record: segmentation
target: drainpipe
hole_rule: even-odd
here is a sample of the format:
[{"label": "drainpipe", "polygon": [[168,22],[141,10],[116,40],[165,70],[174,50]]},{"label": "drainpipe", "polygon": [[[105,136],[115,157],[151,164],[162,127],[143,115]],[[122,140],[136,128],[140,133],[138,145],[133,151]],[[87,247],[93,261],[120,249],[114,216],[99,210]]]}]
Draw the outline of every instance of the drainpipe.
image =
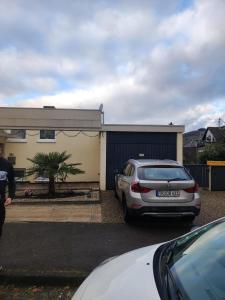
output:
[{"label": "drainpipe", "polygon": [[212,185],[211,181],[212,177],[211,172],[212,174],[212,168],[211,170],[212,166],[209,166],[209,188],[210,192],[212,189]]}]

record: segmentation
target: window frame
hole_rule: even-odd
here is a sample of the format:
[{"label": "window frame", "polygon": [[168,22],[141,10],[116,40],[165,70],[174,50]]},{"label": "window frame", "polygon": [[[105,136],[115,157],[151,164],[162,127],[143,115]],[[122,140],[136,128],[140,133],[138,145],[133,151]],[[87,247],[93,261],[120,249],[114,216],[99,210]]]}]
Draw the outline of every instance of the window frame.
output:
[{"label": "window frame", "polygon": [[[25,180],[26,176],[26,168],[14,168],[15,177],[15,181],[18,182],[22,182],[27,180]],[[18,171],[23,171],[24,172],[24,176],[20,176],[22,177],[19,176],[15,176],[17,175],[16,172]]]},{"label": "window frame", "polygon": [[[53,129],[42,129],[40,130],[39,131],[39,137],[38,142],[41,143],[55,143],[56,141],[56,131]],[[49,138],[45,138],[41,137],[41,131],[53,131],[54,133],[54,138],[50,139]]]},{"label": "window frame", "polygon": [[11,129],[11,131],[14,130],[18,130],[16,131],[21,130],[23,130],[25,132],[25,136],[24,138],[14,137],[9,137],[7,140],[7,142],[23,143],[27,142],[27,130],[25,129]]}]

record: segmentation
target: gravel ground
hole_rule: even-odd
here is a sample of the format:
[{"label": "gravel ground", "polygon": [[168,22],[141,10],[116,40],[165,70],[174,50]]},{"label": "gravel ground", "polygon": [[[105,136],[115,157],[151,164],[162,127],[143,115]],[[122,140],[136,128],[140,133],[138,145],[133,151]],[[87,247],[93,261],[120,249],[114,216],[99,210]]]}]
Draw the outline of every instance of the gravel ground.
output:
[{"label": "gravel ground", "polygon": [[60,300],[71,300],[71,299],[75,292],[75,288],[70,286],[63,286],[59,287],[51,286],[28,286],[30,287],[25,286],[5,285],[0,285],[0,299],[3,300]]},{"label": "gravel ground", "polygon": [[105,223],[124,223],[122,213],[122,209],[121,204],[119,200],[115,198],[114,193],[113,191],[103,191],[101,192],[102,206],[102,222]]},{"label": "gravel ground", "polygon": [[[202,225],[221,217],[225,216],[225,192],[212,192],[205,190],[201,190],[200,194],[202,201],[202,206],[200,215],[194,220],[194,224],[198,225]],[[124,223],[122,215],[122,208],[119,200],[115,198],[113,191],[106,191],[101,193],[102,201],[102,223]]]},{"label": "gravel ground", "polygon": [[202,190],[200,193],[202,201],[201,214],[195,219],[194,223],[197,225],[201,225],[205,224],[214,220],[225,216],[225,192],[219,192],[221,191],[213,192],[205,190]]}]

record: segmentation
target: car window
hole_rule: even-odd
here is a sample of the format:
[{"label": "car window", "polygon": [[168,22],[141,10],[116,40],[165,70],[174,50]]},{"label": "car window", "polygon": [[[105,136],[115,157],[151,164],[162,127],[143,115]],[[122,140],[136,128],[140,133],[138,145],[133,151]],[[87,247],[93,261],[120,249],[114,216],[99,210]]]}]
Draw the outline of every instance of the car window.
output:
[{"label": "car window", "polygon": [[129,175],[129,171],[131,166],[129,163],[125,165],[123,169],[123,175],[125,176],[129,176],[128,173]]},{"label": "car window", "polygon": [[130,165],[129,173],[128,176],[133,176],[134,172],[135,169],[133,165]]},{"label": "car window", "polygon": [[138,170],[138,175],[139,179],[144,180],[191,180],[191,176],[187,173],[183,167],[160,166],[145,166],[143,167],[139,167]]},{"label": "car window", "polygon": [[206,300],[219,299],[225,299],[225,286],[224,282],[225,274],[225,223],[224,220],[222,222],[212,223],[177,240],[176,246],[173,250],[173,255],[169,265],[171,273],[175,280],[176,285],[183,295],[182,299],[188,299],[197,300],[202,299]]}]

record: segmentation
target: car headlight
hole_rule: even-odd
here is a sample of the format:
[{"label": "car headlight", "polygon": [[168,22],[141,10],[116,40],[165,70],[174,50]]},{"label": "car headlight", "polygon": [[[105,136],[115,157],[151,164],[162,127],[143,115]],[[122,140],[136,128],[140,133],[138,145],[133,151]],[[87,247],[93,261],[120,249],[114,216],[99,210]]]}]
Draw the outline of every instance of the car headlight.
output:
[{"label": "car headlight", "polygon": [[114,256],[112,257],[111,257],[107,259],[100,263],[97,267],[99,267],[109,262],[118,257],[119,256]]}]

